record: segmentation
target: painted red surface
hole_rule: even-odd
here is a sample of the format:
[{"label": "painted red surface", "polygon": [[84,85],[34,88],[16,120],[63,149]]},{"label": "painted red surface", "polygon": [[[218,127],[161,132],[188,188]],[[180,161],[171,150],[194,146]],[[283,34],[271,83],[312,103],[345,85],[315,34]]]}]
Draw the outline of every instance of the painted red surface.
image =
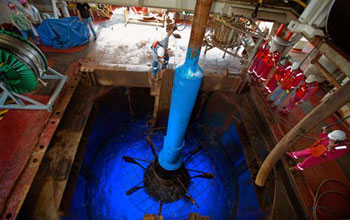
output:
[{"label": "painted red surface", "polygon": [[48,60],[48,66],[52,67],[53,65],[54,67],[55,61],[55,60]]},{"label": "painted red surface", "polygon": [[11,197],[6,201],[6,205],[5,209],[2,214],[2,220],[9,220],[8,216],[12,215],[13,219],[15,219],[19,211],[24,200],[25,196],[28,192],[32,183],[33,179],[37,172],[40,165],[42,159],[44,155],[56,129],[60,119],[53,119],[51,118],[49,123],[47,123],[39,137],[38,144],[34,145],[32,153],[29,157],[27,164],[20,177],[15,184],[11,193]]},{"label": "painted red surface", "polygon": [[[9,195],[15,182],[20,175],[28,160],[33,151],[33,149],[38,140],[40,134],[48,120],[50,115],[50,113],[46,111],[28,110],[10,110],[3,118],[0,123],[0,187],[0,205],[3,204]],[[36,99],[40,101],[47,102],[49,97],[45,96],[35,96]]]},{"label": "painted red surface", "polygon": [[[31,185],[50,142],[63,114],[52,114],[46,111],[14,110],[10,110],[0,122],[0,186],[0,215],[2,220],[15,219],[21,207]],[[74,79],[74,73],[79,64],[78,62],[73,62],[67,69],[65,73],[70,79],[66,86],[68,92],[64,92],[71,96],[74,91],[70,88],[75,88],[79,81]],[[45,96],[31,95],[31,97],[44,103],[48,101],[49,97]],[[63,102],[61,95],[55,103]],[[54,62],[49,60],[49,63],[56,63]]]}]

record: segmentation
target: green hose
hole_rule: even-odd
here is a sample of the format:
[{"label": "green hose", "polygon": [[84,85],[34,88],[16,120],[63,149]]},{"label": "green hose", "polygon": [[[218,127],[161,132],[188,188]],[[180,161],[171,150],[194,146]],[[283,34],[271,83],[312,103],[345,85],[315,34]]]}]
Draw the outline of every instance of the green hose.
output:
[{"label": "green hose", "polygon": [[35,73],[16,56],[3,49],[0,49],[0,82],[3,82],[9,90],[18,93],[27,93],[33,91],[37,86],[37,79]]}]

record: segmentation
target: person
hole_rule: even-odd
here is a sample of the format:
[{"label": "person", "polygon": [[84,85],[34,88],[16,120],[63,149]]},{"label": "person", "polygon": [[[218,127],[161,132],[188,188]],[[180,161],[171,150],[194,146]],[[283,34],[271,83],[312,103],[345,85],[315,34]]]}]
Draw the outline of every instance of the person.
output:
[{"label": "person", "polygon": [[23,10],[25,14],[26,14],[30,21],[34,26],[35,27],[37,27],[42,21],[41,17],[37,8],[34,6],[28,3],[27,0],[20,0],[20,2],[24,8]]},{"label": "person", "polygon": [[291,64],[288,59],[290,58],[286,57],[283,57],[279,60],[281,61],[277,64],[272,76],[265,86],[265,95],[271,94],[280,84],[285,72],[286,72],[286,68],[290,67],[291,65]]},{"label": "person", "polygon": [[151,47],[153,54],[153,61],[152,68],[153,66],[152,73],[152,78],[155,79],[157,78],[157,75],[159,67],[159,63],[163,64],[162,65],[161,69],[166,69],[169,60],[168,49],[167,50],[168,46],[169,38],[176,29],[177,29],[176,26],[173,27],[161,41],[154,41]]},{"label": "person", "polygon": [[287,114],[296,106],[294,105],[298,105],[300,104],[311,97],[312,95],[316,93],[318,89],[318,85],[317,78],[315,75],[309,75],[306,79],[304,83],[299,87],[297,89],[293,97],[291,98],[286,106],[284,106],[282,111]]},{"label": "person", "polygon": [[299,68],[300,64],[298,62],[294,62],[291,67],[286,68],[286,71],[283,78],[282,77],[281,83],[272,94],[270,98],[267,100],[270,102],[274,102],[275,99],[282,93],[282,94],[279,99],[277,99],[276,103],[271,105],[272,108],[278,107],[290,93],[292,91],[298,86],[300,82],[303,78],[303,73]]},{"label": "person", "polygon": [[267,41],[263,43],[259,46],[259,47],[257,52],[249,68],[248,69],[248,73],[252,75],[257,79],[258,79],[260,75],[258,75],[257,70],[257,69],[266,55],[268,54],[268,49],[266,48],[267,46]]},{"label": "person", "polygon": [[290,168],[291,171],[301,171],[308,168],[319,165],[324,162],[337,159],[345,154],[349,149],[345,142],[346,138],[346,134],[341,130],[335,130],[327,134],[326,129],[328,128],[323,127],[320,135],[320,139],[314,143],[311,147],[300,151],[290,152],[286,155],[292,159],[297,160],[301,158],[306,158],[301,162],[296,164],[296,166]]},{"label": "person", "polygon": [[269,49],[269,50],[268,54],[264,57],[263,62],[262,61],[257,69],[258,74],[259,72],[259,80],[264,83],[265,82],[270,71],[276,64],[277,63],[279,62],[281,54],[277,49],[277,46],[274,44],[272,44]]},{"label": "person", "polygon": [[20,4],[21,3],[23,7],[23,11],[31,23],[31,28],[35,36],[40,39],[36,28],[39,26],[42,21],[41,17],[39,13],[39,12],[36,7],[28,3],[27,0],[20,0]]},{"label": "person", "polygon": [[84,3],[79,3],[79,2],[76,4],[78,16],[81,22],[89,26],[91,31],[93,35],[95,40],[97,39],[97,36],[92,23],[94,18],[93,19],[93,14],[91,9],[89,5],[90,4]]},{"label": "person", "polygon": [[24,39],[28,40],[28,35],[32,35],[31,36],[37,45],[39,45],[40,44],[33,31],[31,28],[32,27],[30,22],[27,17],[23,12],[19,11],[14,3],[10,2],[9,1],[8,6],[11,11],[10,19],[12,24],[19,30]]}]

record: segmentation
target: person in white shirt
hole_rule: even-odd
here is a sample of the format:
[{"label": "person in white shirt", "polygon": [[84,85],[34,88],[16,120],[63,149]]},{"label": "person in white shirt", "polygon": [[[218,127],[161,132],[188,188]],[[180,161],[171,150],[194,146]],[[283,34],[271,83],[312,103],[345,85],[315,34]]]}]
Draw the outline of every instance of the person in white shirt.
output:
[{"label": "person in white shirt", "polygon": [[24,13],[27,17],[31,23],[31,28],[34,34],[37,38],[39,37],[38,33],[36,29],[40,24],[42,21],[41,17],[37,8],[34,6],[28,3],[27,0],[20,0],[20,4],[21,3],[23,7],[23,11]]},{"label": "person in white shirt", "polygon": [[28,17],[31,22],[35,27],[39,25],[42,21],[41,17],[37,8],[34,6],[28,3],[27,0],[20,0],[21,3],[24,8],[23,10],[24,12]]}]

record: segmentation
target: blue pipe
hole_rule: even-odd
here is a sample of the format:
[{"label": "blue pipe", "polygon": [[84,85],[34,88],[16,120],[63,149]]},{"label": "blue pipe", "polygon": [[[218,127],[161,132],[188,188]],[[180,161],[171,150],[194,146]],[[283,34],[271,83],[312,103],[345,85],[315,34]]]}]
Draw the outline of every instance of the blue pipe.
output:
[{"label": "blue pipe", "polygon": [[173,84],[169,117],[167,134],[164,140],[164,145],[158,157],[158,161],[161,167],[169,171],[177,170],[182,165],[183,161],[181,155],[181,151],[184,146],[184,137],[196,100],[201,84],[203,75],[203,71],[198,62],[200,53],[200,49],[188,48],[186,59],[184,64],[178,66],[175,70],[174,80]]}]

